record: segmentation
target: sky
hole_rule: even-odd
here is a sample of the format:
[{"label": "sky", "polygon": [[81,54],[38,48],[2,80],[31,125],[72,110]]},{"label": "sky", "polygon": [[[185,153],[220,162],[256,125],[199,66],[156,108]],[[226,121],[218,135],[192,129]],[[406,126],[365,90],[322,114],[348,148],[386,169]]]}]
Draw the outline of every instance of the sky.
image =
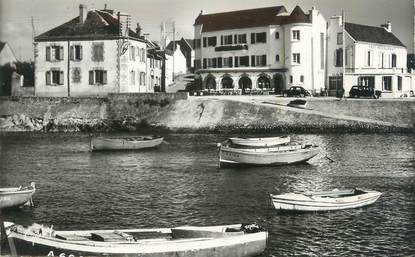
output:
[{"label": "sky", "polygon": [[313,5],[323,13],[324,17],[328,19],[333,15],[340,14],[344,10],[347,22],[378,26],[388,21],[392,21],[392,32],[408,47],[408,53],[413,53],[414,29],[414,1],[410,0],[273,0],[94,0],[0,0],[0,41],[8,42],[19,61],[25,61],[33,59],[32,35],[32,16],[35,34],[38,35],[62,24],[78,16],[80,4],[85,4],[88,9],[103,9],[106,3],[108,9],[131,14],[133,29],[138,21],[143,29],[143,33],[148,33],[150,38],[156,41],[160,40],[160,31],[162,20],[170,24],[175,23],[176,31],[176,38],[193,38],[193,22],[202,9],[204,14],[229,11],[265,7],[283,5],[290,11],[298,4],[304,11],[309,11]]}]

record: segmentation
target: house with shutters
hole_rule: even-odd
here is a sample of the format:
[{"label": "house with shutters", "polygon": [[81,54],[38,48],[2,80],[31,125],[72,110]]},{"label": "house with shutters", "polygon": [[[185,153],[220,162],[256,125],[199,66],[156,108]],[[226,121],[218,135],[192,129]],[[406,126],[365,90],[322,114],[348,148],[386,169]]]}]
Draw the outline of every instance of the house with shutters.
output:
[{"label": "house with shutters", "polygon": [[[186,39],[182,37],[180,40],[172,41],[169,42],[166,48],[166,50],[170,51],[172,56],[178,49],[184,57],[185,59],[185,65],[184,65],[180,62],[178,67],[174,69],[180,71],[177,73],[188,73],[186,72],[192,73],[193,71],[193,66],[195,54],[194,49],[194,41],[191,39]],[[182,59],[180,53],[178,53],[180,59]]]},{"label": "house with shutters", "polygon": [[79,5],[79,16],[42,34],[35,37],[35,96],[101,96],[110,93],[125,93],[154,92],[154,84],[150,83],[150,77],[147,64],[148,60],[147,53],[149,41],[140,35],[141,27],[137,27],[136,32],[131,29],[131,17],[127,14],[113,11],[106,8],[102,10],[87,10],[86,5]]},{"label": "house with shutters", "polygon": [[265,90],[279,94],[291,86],[301,86],[311,91],[317,92],[325,88],[326,34],[326,21],[322,14],[315,8],[306,13],[297,5],[290,13],[284,6],[269,7],[210,14],[200,13],[194,23],[194,43],[195,55],[194,66],[204,89],[213,90],[239,90],[243,92],[253,90]]},{"label": "house with shutters", "polygon": [[347,97],[352,86],[357,85],[367,86],[373,88],[382,92],[382,98],[387,98],[398,97],[409,94],[410,90],[413,90],[411,83],[413,75],[408,73],[407,64],[407,47],[392,33],[392,25],[390,21],[380,26],[371,26],[347,22],[343,22],[342,16],[334,16],[329,19],[328,26],[328,41],[327,82],[328,91],[329,95],[336,95],[339,90],[343,91]]}]

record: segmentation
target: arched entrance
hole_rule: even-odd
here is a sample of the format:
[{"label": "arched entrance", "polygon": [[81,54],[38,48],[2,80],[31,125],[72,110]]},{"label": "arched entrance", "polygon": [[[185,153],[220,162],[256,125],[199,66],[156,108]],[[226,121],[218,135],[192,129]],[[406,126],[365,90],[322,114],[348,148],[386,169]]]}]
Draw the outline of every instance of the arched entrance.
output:
[{"label": "arched entrance", "polygon": [[245,94],[246,93],[246,89],[252,89],[252,83],[251,79],[247,76],[243,76],[239,79],[238,83],[239,85],[239,89],[243,90],[242,91],[242,94]]},{"label": "arched entrance", "polygon": [[260,75],[257,81],[257,87],[261,89],[270,89],[271,87],[271,83],[270,78],[266,75],[262,74],[264,75]]},{"label": "arched entrance", "polygon": [[214,76],[212,75],[208,75],[205,80],[205,88],[209,90],[216,90],[216,80]]},{"label": "arched entrance", "polygon": [[283,75],[281,74],[275,74],[274,77],[274,82],[275,94],[283,94],[284,86],[284,82]]},{"label": "arched entrance", "polygon": [[224,76],[221,81],[221,88],[224,89],[232,89],[233,87],[233,79],[229,76]]}]

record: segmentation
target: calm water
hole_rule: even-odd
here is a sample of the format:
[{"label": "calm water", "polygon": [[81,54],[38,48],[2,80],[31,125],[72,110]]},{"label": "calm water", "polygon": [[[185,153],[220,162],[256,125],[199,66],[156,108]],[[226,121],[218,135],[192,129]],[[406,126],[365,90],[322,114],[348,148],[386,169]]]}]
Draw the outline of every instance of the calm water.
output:
[{"label": "calm water", "polygon": [[[134,152],[115,152],[89,153],[89,138],[87,134],[1,134],[0,139],[0,187],[29,184],[31,180],[36,182],[38,190],[34,197],[35,207],[5,213],[6,219],[27,225],[33,222],[48,224],[63,230],[76,229],[148,227],[167,227],[186,224],[205,225],[257,222],[270,230],[270,240],[265,256],[415,256],[415,135],[367,135],[363,134],[345,135],[292,135],[292,139],[314,143],[322,146],[322,153],[306,164],[276,167],[218,169],[216,143],[232,135],[186,134],[170,134],[164,136],[168,143],[155,150]],[[324,190],[347,187],[360,187],[383,191],[383,195],[374,205],[364,208],[317,214],[281,214],[272,210],[268,202],[268,193],[280,193],[303,190]],[[327,161],[326,154],[336,162]]]}]

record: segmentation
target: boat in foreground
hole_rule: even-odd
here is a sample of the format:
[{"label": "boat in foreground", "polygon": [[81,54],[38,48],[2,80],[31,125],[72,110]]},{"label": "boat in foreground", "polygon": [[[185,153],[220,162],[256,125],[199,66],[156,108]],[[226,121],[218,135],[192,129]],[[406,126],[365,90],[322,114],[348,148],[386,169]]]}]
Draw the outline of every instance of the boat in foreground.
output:
[{"label": "boat in foreground", "polygon": [[289,136],[285,136],[287,137],[273,137],[253,138],[249,138],[239,137],[229,138],[229,139],[232,143],[233,144],[242,146],[259,147],[267,147],[285,144],[288,144],[291,140]]},{"label": "boat in foreground", "polygon": [[383,194],[377,191],[373,191],[358,189],[350,189],[348,190],[337,190],[308,193],[289,193],[277,195],[270,194],[273,207],[278,210],[289,211],[305,211],[303,212],[312,211],[327,211],[338,210],[361,207],[372,204]]},{"label": "boat in foreground", "polygon": [[0,209],[13,208],[21,206],[29,202],[31,205],[32,203],[31,199],[36,190],[34,181],[29,185],[31,186],[24,187],[2,188],[0,188]]},{"label": "boat in foreground", "polygon": [[219,257],[244,257],[260,255],[265,249],[268,233],[255,224],[251,225],[244,225],[240,224],[234,225],[204,227],[188,226],[160,229],[136,229],[102,230],[76,231],[59,231],[37,224],[28,227],[7,223],[7,236],[13,240],[19,255],[54,256],[70,255],[79,256],[98,256],[96,255],[155,257],[179,256],[204,257],[212,256]]},{"label": "boat in foreground", "polygon": [[95,137],[91,138],[90,147],[92,151],[101,150],[135,150],[155,147],[159,145],[163,142],[163,137],[155,136],[138,136],[134,137]]},{"label": "boat in foreground", "polygon": [[240,164],[249,165],[281,165],[305,162],[317,155],[321,149],[314,145],[308,144],[306,145],[292,145],[269,148],[265,148],[245,149],[219,145],[219,159],[220,165],[242,165]]}]

